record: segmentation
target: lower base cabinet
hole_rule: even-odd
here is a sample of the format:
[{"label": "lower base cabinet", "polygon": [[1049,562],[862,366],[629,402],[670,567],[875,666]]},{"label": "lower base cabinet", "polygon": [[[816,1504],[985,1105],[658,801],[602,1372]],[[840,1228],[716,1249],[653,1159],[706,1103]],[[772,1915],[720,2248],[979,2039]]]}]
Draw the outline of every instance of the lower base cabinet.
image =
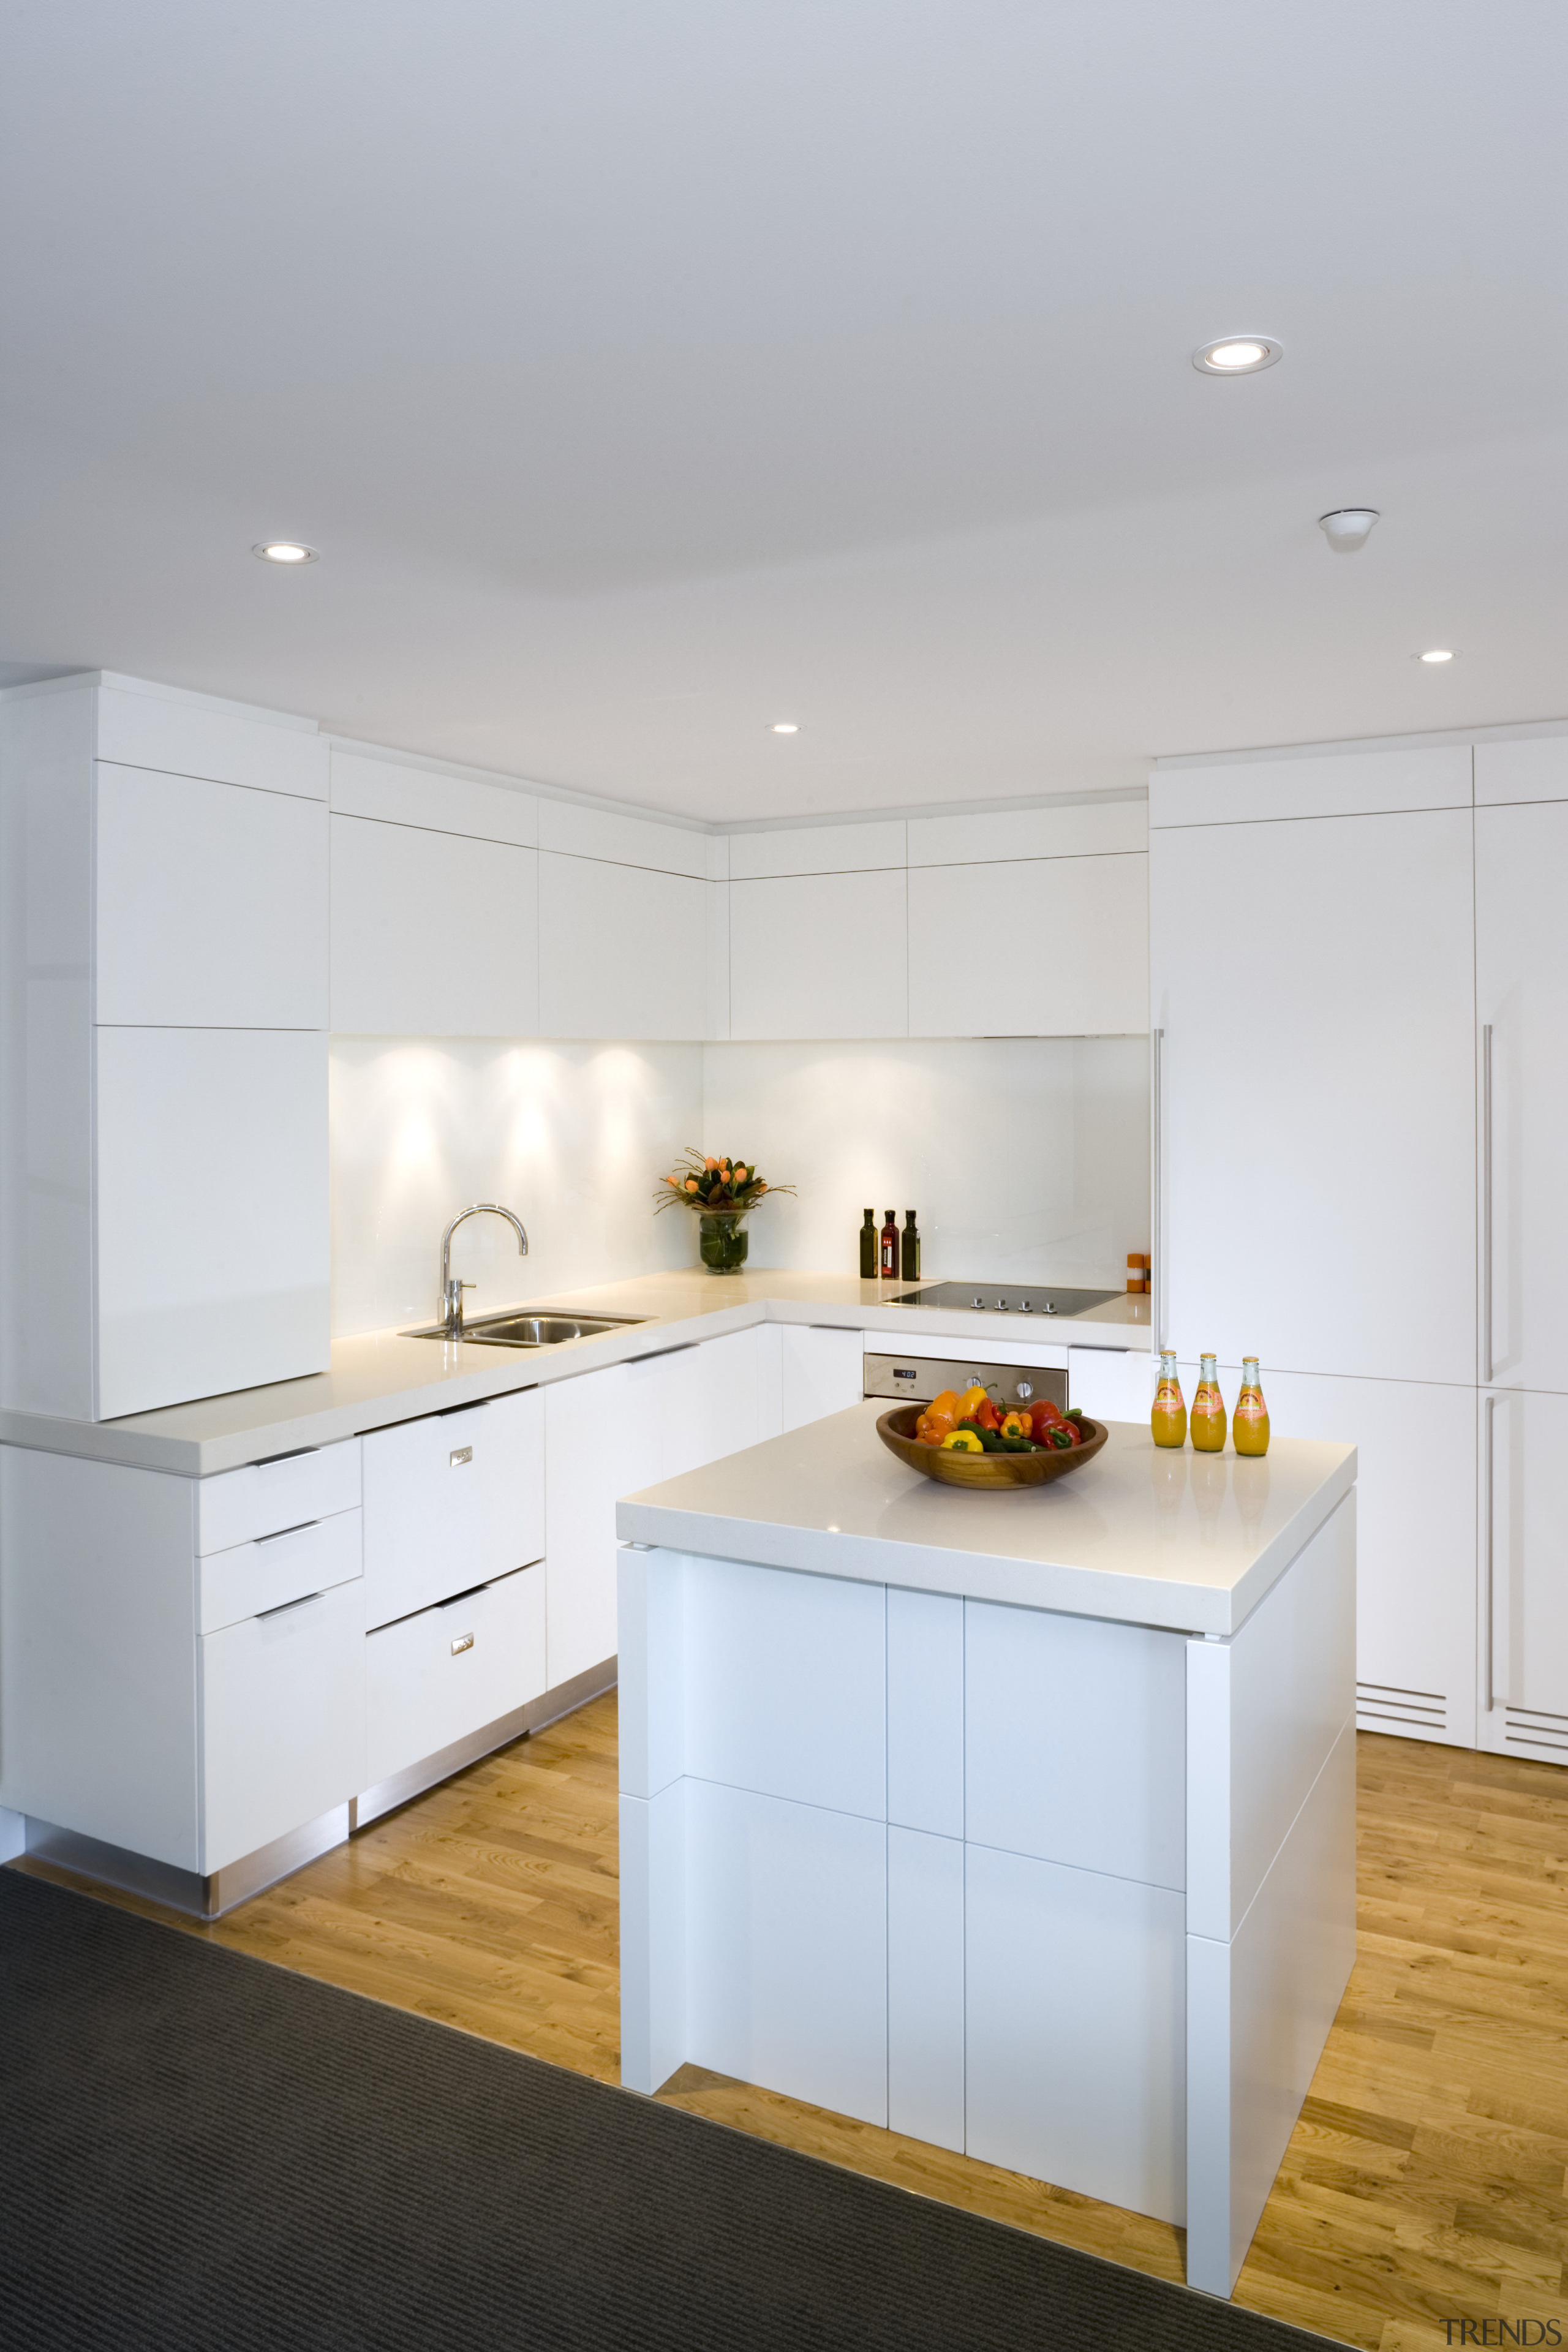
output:
[{"label": "lower base cabinet", "polygon": [[202,1872],[210,1875],[347,1801],[365,1784],[365,1704],[363,1587],[356,1572],[354,1580],[226,1626],[201,1639]]},{"label": "lower base cabinet", "polygon": [[542,1694],[546,1687],[546,1567],[542,1561],[363,1637],[366,1721],[363,1789],[369,1789],[500,1719]]},{"label": "lower base cabinet", "polygon": [[1568,1544],[1562,1514],[1562,1465],[1568,1457],[1568,1395],[1494,1388],[1479,1397],[1480,1563],[1480,1668],[1478,1745],[1497,1753],[1568,1762]]},{"label": "lower base cabinet", "polygon": [[861,1402],[864,1391],[864,1335],[858,1330],[783,1325],[772,1327],[777,1328],[780,1362],[780,1429],[785,1433]]}]

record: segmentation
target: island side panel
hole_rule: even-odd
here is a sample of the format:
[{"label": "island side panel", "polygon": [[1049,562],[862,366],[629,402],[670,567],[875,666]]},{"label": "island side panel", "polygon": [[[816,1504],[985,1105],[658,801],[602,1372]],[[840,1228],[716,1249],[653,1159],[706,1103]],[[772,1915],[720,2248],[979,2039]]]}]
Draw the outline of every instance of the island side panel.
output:
[{"label": "island side panel", "polygon": [[687,1916],[684,1752],[684,1559],[679,1554],[624,1547],[617,1554],[620,1753],[620,1950],[623,2083],[651,2095],[687,2060]]},{"label": "island side panel", "polygon": [[1354,1958],[1354,1640],[1355,1496],[1352,1490],[1229,1643],[1195,1639],[1187,1644],[1187,1859],[1188,2284],[1230,2295],[1324,2044]]}]

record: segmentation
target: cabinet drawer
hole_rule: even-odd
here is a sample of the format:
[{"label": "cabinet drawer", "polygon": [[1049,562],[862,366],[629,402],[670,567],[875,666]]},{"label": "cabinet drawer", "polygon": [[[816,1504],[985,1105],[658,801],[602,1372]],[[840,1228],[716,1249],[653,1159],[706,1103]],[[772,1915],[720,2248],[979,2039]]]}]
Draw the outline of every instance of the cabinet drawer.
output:
[{"label": "cabinet drawer", "polygon": [[214,1475],[198,1481],[196,1501],[197,1550],[200,1555],[219,1551],[353,1508],[361,1502],[361,1440],[355,1439]]},{"label": "cabinet drawer", "polygon": [[364,1786],[364,1645],[359,1586],[348,1582],[270,1614],[254,1616],[202,1637],[201,1644],[202,1871],[210,1874],[347,1801]]},{"label": "cabinet drawer", "polygon": [[543,1404],[539,1391],[530,1391],[370,1433],[363,1440],[366,1628],[374,1629],[528,1564],[543,1554]]},{"label": "cabinet drawer", "polygon": [[203,1557],[199,1561],[200,1629],[204,1634],[361,1577],[362,1569],[361,1512],[357,1508]]},{"label": "cabinet drawer", "polygon": [[483,1588],[374,1632],[365,1642],[367,1701],[366,1786],[372,1787],[537,1697],[545,1688],[545,1564],[538,1563]]}]

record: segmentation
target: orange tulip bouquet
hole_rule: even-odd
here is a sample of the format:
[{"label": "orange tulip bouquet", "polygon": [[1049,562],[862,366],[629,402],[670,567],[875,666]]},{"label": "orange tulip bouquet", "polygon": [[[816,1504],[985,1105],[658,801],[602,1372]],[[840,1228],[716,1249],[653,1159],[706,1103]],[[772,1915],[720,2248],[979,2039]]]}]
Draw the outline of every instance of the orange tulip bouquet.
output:
[{"label": "orange tulip bouquet", "polygon": [[664,1178],[655,1196],[658,1211],[678,1203],[696,1212],[700,1220],[700,1252],[702,1264],[710,1271],[721,1274],[739,1273],[749,1252],[749,1235],[743,1229],[745,1217],[765,1193],[794,1193],[795,1186],[771,1185],[758,1174],[755,1163],[703,1154],[689,1147],[685,1156],[687,1165]]}]

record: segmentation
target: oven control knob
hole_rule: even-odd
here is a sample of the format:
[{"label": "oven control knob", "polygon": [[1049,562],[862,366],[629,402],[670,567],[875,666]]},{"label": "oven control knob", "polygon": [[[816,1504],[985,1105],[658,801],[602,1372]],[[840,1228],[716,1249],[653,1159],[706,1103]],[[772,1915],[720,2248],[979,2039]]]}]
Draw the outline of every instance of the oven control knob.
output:
[{"label": "oven control knob", "polygon": [[980,1296],[976,1295],[973,1299],[973,1307],[978,1308],[982,1308],[984,1303]]},{"label": "oven control knob", "polygon": [[1033,1392],[1032,1383],[1027,1381],[1019,1381],[1016,1385],[1016,1394],[1021,1398],[1026,1400],[1032,1396]]}]

